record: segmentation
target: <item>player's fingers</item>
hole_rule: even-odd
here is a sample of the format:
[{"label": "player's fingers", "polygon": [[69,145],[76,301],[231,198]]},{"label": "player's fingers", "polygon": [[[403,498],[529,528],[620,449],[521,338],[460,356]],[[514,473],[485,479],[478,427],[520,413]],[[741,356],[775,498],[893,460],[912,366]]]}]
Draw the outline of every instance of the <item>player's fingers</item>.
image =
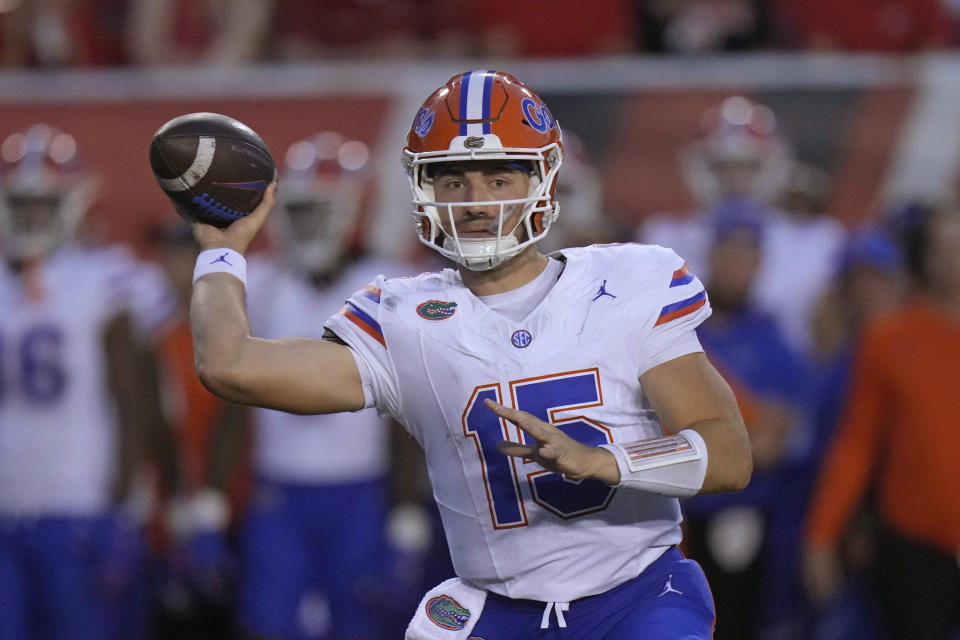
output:
[{"label": "player's fingers", "polygon": [[521,418],[521,412],[501,404],[491,399],[486,399],[485,402],[486,406],[499,416],[504,418],[513,423],[515,423]]},{"label": "player's fingers", "polygon": [[278,186],[278,182],[274,181],[268,185],[264,192],[263,197],[261,201],[252,213],[259,213],[261,209],[267,212],[274,206],[276,197],[275,196]]},{"label": "player's fingers", "polygon": [[562,452],[555,446],[548,445],[539,447],[538,454],[543,460],[550,461],[556,460],[560,458]]},{"label": "player's fingers", "polygon": [[519,411],[501,404],[489,399],[485,400],[486,406],[499,416],[504,418],[517,426],[536,439],[543,439],[549,435],[551,426],[527,412]]},{"label": "player's fingers", "polygon": [[536,452],[536,448],[528,445],[525,445],[509,441],[502,441],[497,444],[498,451],[506,455],[517,457],[532,458]]},{"label": "player's fingers", "polygon": [[244,253],[264,223],[267,216],[275,204],[275,194],[277,182],[272,182],[267,188],[261,201],[250,214],[235,221],[223,230],[219,230],[221,235],[213,238],[224,246],[235,250],[242,254]]},{"label": "player's fingers", "polygon": [[518,428],[539,442],[555,441],[557,434],[564,435],[556,427],[537,418],[531,414],[524,412],[518,412],[521,414],[515,423]]},{"label": "player's fingers", "polygon": [[265,189],[264,194],[260,202],[247,218],[248,219],[259,226],[270,212],[275,204],[275,194],[278,182],[274,181]]}]

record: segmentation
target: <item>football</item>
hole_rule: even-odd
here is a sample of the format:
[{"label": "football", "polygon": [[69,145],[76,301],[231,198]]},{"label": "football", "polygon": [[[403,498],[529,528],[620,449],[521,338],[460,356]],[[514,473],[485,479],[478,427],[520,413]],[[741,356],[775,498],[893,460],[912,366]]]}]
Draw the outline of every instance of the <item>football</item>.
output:
[{"label": "football", "polygon": [[265,189],[276,177],[275,164],[267,145],[253,129],[231,117],[215,113],[200,112],[182,115],[167,122],[155,133],[150,144],[150,164],[158,184],[170,199],[178,214],[189,222],[202,222],[222,228],[249,214],[261,201]]}]

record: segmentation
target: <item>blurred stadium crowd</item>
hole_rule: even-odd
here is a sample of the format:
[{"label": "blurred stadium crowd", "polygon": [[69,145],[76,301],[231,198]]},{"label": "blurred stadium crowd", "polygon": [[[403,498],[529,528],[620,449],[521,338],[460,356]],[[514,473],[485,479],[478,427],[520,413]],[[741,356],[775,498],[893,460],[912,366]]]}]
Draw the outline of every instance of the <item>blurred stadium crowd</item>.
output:
[{"label": "blurred stadium crowd", "polygon": [[847,0],[839,3],[828,0],[574,0],[521,4],[504,0],[468,0],[445,2],[438,0],[3,0],[0,4],[0,61],[4,67],[38,67],[191,64],[202,62],[219,65],[326,58],[396,56],[514,56],[549,57],[646,53],[683,54],[759,50],[828,50],[902,52],[954,47],[960,40],[960,5],[954,0]]},{"label": "blurred stadium crowd", "polygon": [[[46,639],[398,638],[424,590],[453,574],[417,447],[398,425],[383,423],[369,411],[334,417],[304,417],[227,405],[206,392],[195,376],[187,313],[196,248],[186,225],[172,215],[135,249],[106,242],[87,216],[100,177],[69,132],[41,122],[19,131],[0,130],[0,571],[0,640]],[[602,242],[647,241],[674,248],[707,286],[714,314],[698,331],[705,351],[733,386],[750,432],[756,471],[748,489],[736,494],[696,497],[685,501],[685,552],[703,565],[715,593],[718,640],[960,639],[960,402],[960,204],[950,192],[893,203],[860,225],[828,215],[832,179],[824,169],[800,161],[774,110],[752,98],[730,94],[689,124],[690,141],[664,162],[678,171],[694,208],[653,214],[631,224],[606,217],[603,184],[583,141],[568,130],[558,192],[563,211],[549,248]],[[778,0],[603,0],[536,3],[412,0],[0,0],[0,54],[5,69],[206,64],[223,66],[367,57],[570,57],[799,49],[908,53],[960,45],[960,4],[946,0]],[[333,130],[311,131],[277,156],[283,186],[266,245],[251,259],[248,305],[254,332],[265,337],[322,334],[322,322],[376,273],[403,274],[439,268],[433,258],[415,250],[400,261],[369,252],[365,210],[376,187],[368,145]],[[548,6],[550,29],[531,28]]]}]

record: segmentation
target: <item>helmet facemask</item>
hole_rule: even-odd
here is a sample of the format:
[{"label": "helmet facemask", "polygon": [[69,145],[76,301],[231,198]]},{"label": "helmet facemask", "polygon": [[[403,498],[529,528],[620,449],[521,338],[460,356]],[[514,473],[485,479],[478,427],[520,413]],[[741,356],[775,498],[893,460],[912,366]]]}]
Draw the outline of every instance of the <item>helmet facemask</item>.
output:
[{"label": "helmet facemask", "polygon": [[292,144],[285,154],[285,168],[281,179],[285,187],[279,192],[277,210],[273,217],[273,229],[288,263],[297,271],[315,276],[326,276],[333,272],[349,249],[356,229],[367,184],[366,166],[370,151],[365,143],[347,138],[338,132],[324,131]]},{"label": "helmet facemask", "polygon": [[29,194],[14,192],[5,193],[0,204],[0,232],[4,253],[17,260],[38,259],[51,253],[71,236],[79,223],[86,205],[78,191],[74,190],[61,194]]},{"label": "helmet facemask", "polygon": [[[469,154],[412,154],[405,150],[404,157],[409,182],[414,195],[413,214],[417,222],[418,240],[453,261],[473,271],[486,271],[494,268],[546,237],[559,212],[559,206],[552,196],[563,153],[558,143],[541,150],[517,149],[492,149],[486,153],[473,152]],[[528,196],[519,199],[466,202],[437,202],[429,169],[439,163],[460,162],[465,161],[503,160],[510,165],[530,165]],[[499,208],[494,235],[488,238],[462,238],[457,234],[455,209],[471,206],[493,206]]]},{"label": "helmet facemask", "polygon": [[727,97],[718,107],[710,108],[702,117],[700,138],[683,151],[680,158],[682,173],[694,197],[705,207],[712,207],[725,198],[747,197],[765,204],[772,203],[778,196],[788,177],[792,152],[788,143],[780,134],[775,115],[768,107],[752,102],[741,96]]},{"label": "helmet facemask", "polygon": [[355,225],[361,194],[359,189],[349,188],[356,185],[329,185],[330,189],[325,189],[314,183],[309,185],[286,184],[275,217],[274,228],[289,263],[299,271],[316,274],[330,272],[347,250],[351,234]]},{"label": "helmet facemask", "polygon": [[[560,127],[540,98],[513,76],[499,71],[477,70],[456,75],[427,98],[414,118],[403,153],[403,166],[413,195],[413,212],[420,242],[467,269],[478,271],[493,269],[545,237],[558,214],[555,192],[557,174],[563,158]],[[439,202],[432,177],[440,163],[466,165],[473,161],[504,165],[529,171],[530,183],[526,194],[504,193],[498,196],[513,198],[480,202]],[[457,207],[484,206],[498,211],[488,237],[460,237],[464,232],[456,229]]]}]

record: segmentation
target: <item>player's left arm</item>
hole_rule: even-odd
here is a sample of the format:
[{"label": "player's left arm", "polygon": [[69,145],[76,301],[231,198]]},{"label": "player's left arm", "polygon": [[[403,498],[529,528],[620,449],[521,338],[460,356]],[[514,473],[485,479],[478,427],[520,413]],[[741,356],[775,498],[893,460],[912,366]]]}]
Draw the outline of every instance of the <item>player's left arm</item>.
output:
[{"label": "player's left arm", "polygon": [[119,458],[118,471],[114,481],[113,496],[118,502],[126,499],[135,479],[136,471],[150,456],[166,491],[175,491],[177,487],[177,463],[172,433],[167,429],[161,408],[159,373],[155,352],[151,346],[136,338],[132,320],[128,313],[122,312],[115,315],[106,325],[103,336],[108,385],[117,410],[119,428],[117,453]]},{"label": "player's left arm", "polygon": [[694,431],[702,438],[706,446],[707,467],[700,493],[735,491],[745,488],[750,479],[753,468],[749,437],[735,397],[731,388],[702,352],[697,352],[678,357],[651,368],[639,377],[644,393],[667,427],[675,434],[686,429]]},{"label": "player's left arm", "polygon": [[487,400],[486,405],[497,414],[515,424],[536,441],[531,445],[506,441],[499,443],[499,450],[508,455],[532,459],[546,469],[563,475],[572,480],[595,478],[612,485],[623,483],[649,491],[678,497],[695,493],[710,493],[741,490],[746,486],[752,473],[752,462],[749,439],[732,390],[701,351],[681,356],[651,368],[639,377],[648,399],[666,424],[671,426],[675,435],[630,443],[642,463],[632,478],[623,478],[616,456],[605,448],[585,445],[571,438],[558,428],[530,414]]}]

